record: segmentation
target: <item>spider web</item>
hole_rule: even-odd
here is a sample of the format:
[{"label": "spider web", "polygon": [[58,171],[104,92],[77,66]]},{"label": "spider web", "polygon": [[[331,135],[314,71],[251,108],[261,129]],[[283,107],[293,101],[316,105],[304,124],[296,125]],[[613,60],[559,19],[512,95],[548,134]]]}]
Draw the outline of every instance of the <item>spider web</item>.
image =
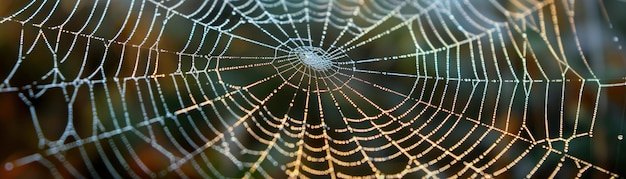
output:
[{"label": "spider web", "polygon": [[613,13],[625,4],[619,1],[527,0],[500,1],[466,0],[434,1],[423,0],[341,1],[317,0],[303,1],[283,0],[227,1],[177,0],[86,1],[74,0],[3,1],[0,10],[0,39],[3,57],[0,87],[6,122],[1,143],[7,145],[2,156],[5,176],[121,178],[169,177],[212,178],[234,177],[270,178],[327,176],[333,178],[360,177],[589,177],[618,178],[623,156],[620,151],[626,98],[620,20]]}]

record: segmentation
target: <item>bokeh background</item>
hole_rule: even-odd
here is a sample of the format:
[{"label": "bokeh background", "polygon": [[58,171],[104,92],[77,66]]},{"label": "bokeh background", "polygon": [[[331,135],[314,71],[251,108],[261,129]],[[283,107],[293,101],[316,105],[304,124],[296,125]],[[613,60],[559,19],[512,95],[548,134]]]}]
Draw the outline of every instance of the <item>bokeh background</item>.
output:
[{"label": "bokeh background", "polygon": [[[5,0],[0,3],[0,81],[0,160],[4,166],[0,173],[1,178],[48,178],[56,174],[66,177],[76,177],[75,172],[91,178],[94,172],[105,177],[118,177],[107,173],[112,167],[123,177],[134,176],[123,171],[134,170],[138,177],[177,177],[179,171],[193,177],[201,177],[195,166],[182,166],[178,172],[164,172],[171,164],[168,158],[151,146],[138,134],[125,134],[100,140],[101,144],[76,144],[84,147],[63,151],[50,151],[51,146],[79,141],[83,138],[132,125],[188,106],[204,96],[211,98],[227,92],[210,87],[219,80],[232,85],[246,85],[279,72],[287,75],[298,72],[277,67],[280,63],[256,68],[240,68],[236,66],[272,61],[264,60],[222,59],[219,64],[203,55],[180,55],[176,53],[255,57],[273,57],[276,51],[210,31],[204,41],[201,37],[204,29],[192,26],[191,18],[210,25],[224,25],[224,32],[235,34],[275,46],[281,45],[250,24],[236,24],[243,19],[229,7],[222,13],[211,11],[188,17],[172,16],[161,36],[156,36],[163,22],[137,21],[138,17],[149,20],[157,13],[166,18],[170,14],[147,1],[101,1],[89,2],[65,0],[57,1],[32,1],[32,6],[27,8],[31,1]],[[557,25],[548,25],[547,29],[560,28],[564,54],[572,70],[563,77],[573,81],[566,83],[535,83],[526,112],[523,102],[523,91],[519,87],[515,93],[513,85],[478,87],[477,94],[486,93],[483,100],[481,95],[471,95],[472,85],[450,85],[449,89],[457,89],[461,95],[452,99],[453,90],[444,91],[441,82],[356,73],[359,78],[405,93],[415,90],[428,89],[426,94],[412,97],[449,107],[455,102],[461,103],[451,111],[462,111],[461,104],[469,106],[462,115],[499,128],[519,126],[522,120],[526,121],[530,131],[552,136],[563,133],[567,136],[588,132],[592,125],[594,133],[574,138],[568,144],[568,154],[623,177],[626,154],[622,145],[626,115],[626,57],[623,49],[626,30],[625,2],[620,0],[555,1]],[[194,128],[202,132],[210,130],[195,124],[214,123],[218,120],[237,121],[228,113],[234,110],[218,106],[215,111],[185,113],[172,120],[165,120],[137,133],[151,134],[176,156],[180,150],[194,151],[195,145],[176,146],[169,141],[184,141]],[[401,30],[346,53],[348,60],[375,58],[413,53],[417,51],[407,30]],[[407,61],[366,64],[357,67],[382,71],[414,73],[425,76],[436,76],[435,69],[445,69],[447,56],[429,54]],[[556,34],[551,34],[547,45],[539,34],[527,33],[528,43],[536,45],[533,54],[525,59],[541,61],[542,67],[530,66],[529,74],[539,76],[542,68],[550,79],[558,79],[563,66],[555,63],[547,46],[557,45]],[[424,112],[423,117],[413,124],[434,131],[455,128],[448,138],[463,138],[474,124],[461,122],[458,126],[452,126],[456,119],[420,106],[414,112]],[[273,113],[299,117],[303,115],[306,92],[298,89],[288,89],[276,94],[276,99],[263,106]],[[347,79],[337,79],[372,99],[380,106],[391,107],[403,100],[396,96]],[[545,150],[538,145],[512,170],[501,177],[522,177],[542,160]],[[244,176],[226,157],[215,151],[204,152],[218,169],[233,177]],[[502,14],[487,1],[471,1],[493,21],[506,21]],[[509,50],[495,49],[484,51],[509,54],[513,73],[520,74],[520,57],[512,54],[513,42],[503,41]],[[537,171],[535,177],[549,177],[561,158],[551,155]],[[269,95],[283,81],[271,81],[255,88],[250,93],[260,98]],[[496,150],[507,150],[504,159],[510,161],[527,146],[517,144],[510,148],[503,143],[496,146]],[[500,136],[488,135],[474,150],[486,151]],[[31,162],[17,167],[18,160],[39,153],[49,162]],[[332,111],[326,110],[327,124],[338,128],[343,124]],[[189,14],[203,1],[189,1],[176,9]],[[242,143],[259,144],[242,130],[232,135]],[[587,64],[601,84],[616,84],[609,87],[600,87],[593,82],[582,83],[576,79],[592,79]],[[350,101],[337,101],[345,107],[342,115],[358,117],[360,112],[349,109]],[[382,164],[380,170],[395,171],[403,167],[401,161]],[[459,49],[459,55],[451,62],[471,60],[470,49]],[[435,21],[435,25],[413,33],[431,34],[447,22]],[[320,36],[324,28],[322,23],[311,23],[312,36]],[[169,76],[178,71],[189,72],[210,71],[200,76]],[[383,32],[397,23],[397,19],[381,24],[374,32]],[[583,177],[610,177],[592,168]],[[330,27],[328,38],[331,42],[342,30]],[[214,73],[208,69],[234,66],[235,70]],[[109,6],[104,16],[99,16],[106,10],[96,7],[94,17],[90,16],[94,4]],[[323,118],[313,115],[308,118],[310,124],[320,124]],[[566,170],[559,173],[564,177],[575,177],[578,171]],[[92,82],[106,80],[107,85],[85,83],[73,79],[87,79]],[[115,164],[122,159],[114,157],[116,152],[131,164],[127,166]],[[361,109],[367,113],[380,113],[375,109],[364,104]],[[287,111],[288,101],[295,95],[296,106]],[[497,58],[485,57],[488,62],[499,61],[505,67],[502,55]],[[351,92],[348,97],[358,103],[367,103]],[[563,168],[577,168],[579,163],[566,161]],[[429,166],[433,169],[444,166],[447,158]],[[564,142],[555,141],[553,148],[559,150],[566,147]],[[436,158],[440,153],[429,153],[423,157],[425,161]],[[269,172],[279,176],[285,173],[278,167]],[[356,173],[368,167],[356,167],[345,171]],[[270,25],[263,25],[272,33],[282,33]],[[471,71],[470,63],[462,62],[464,72]],[[325,95],[324,108],[334,106]],[[311,140],[310,145],[321,147],[324,142]],[[551,18],[532,15],[537,22]],[[468,140],[483,140],[479,135],[471,135]],[[70,121],[75,132],[67,136]],[[371,146],[380,146],[385,141],[373,141]],[[470,153],[467,158],[477,158],[481,153]],[[320,113],[318,108],[311,107],[310,114]],[[445,141],[442,146],[454,145],[456,141]],[[163,75],[147,81],[141,77]],[[457,76],[470,78],[474,75],[462,73]],[[574,39],[579,39],[582,49],[578,49]],[[494,68],[487,67],[490,75],[495,75]],[[495,157],[498,153],[492,152],[484,158]],[[176,3],[167,1],[162,3],[168,7]],[[551,8],[541,8],[547,14],[551,14]],[[132,12],[130,20],[124,21],[128,12]],[[380,151],[379,155],[384,156],[392,151]],[[227,104],[247,106],[233,103],[244,99],[237,99]],[[531,7],[535,1],[522,1]],[[515,3],[502,3],[513,9]],[[461,170],[455,164],[449,171]],[[568,19],[567,13],[575,14],[573,19]],[[328,134],[341,139],[342,134]],[[277,158],[281,163],[291,158]],[[473,133],[490,133],[480,129]],[[422,21],[436,16],[423,16]],[[53,86],[63,81],[66,86]],[[502,168],[507,163],[494,163]],[[122,96],[119,88],[127,88]],[[144,171],[149,167],[155,175]],[[460,20],[463,14],[453,14]],[[186,49],[187,44],[198,47]],[[307,28],[299,23],[296,28]],[[521,34],[512,34],[519,40]],[[423,66],[419,69],[415,68],[416,63]],[[311,129],[312,134],[322,130]],[[145,166],[134,163],[141,160]],[[70,13],[74,18],[66,21]],[[363,39],[374,38],[367,34]],[[490,44],[482,44],[487,50]],[[574,132],[572,126],[580,127]],[[506,136],[505,141],[514,140]]]}]

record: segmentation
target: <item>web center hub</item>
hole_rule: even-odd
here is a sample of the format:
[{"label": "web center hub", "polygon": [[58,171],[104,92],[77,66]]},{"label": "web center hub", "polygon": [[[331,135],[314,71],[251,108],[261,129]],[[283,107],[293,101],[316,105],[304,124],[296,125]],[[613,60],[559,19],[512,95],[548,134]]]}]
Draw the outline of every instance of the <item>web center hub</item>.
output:
[{"label": "web center hub", "polygon": [[325,51],[319,48],[315,47],[300,47],[295,49],[294,48],[293,52],[298,59],[304,64],[314,70],[320,71],[324,71],[328,70],[332,68],[333,64],[330,57],[329,58]]},{"label": "web center hub", "polygon": [[274,50],[274,58],[271,63],[277,74],[287,85],[301,90],[307,92],[323,93],[338,90],[344,87],[354,76],[356,64],[346,53],[341,47],[330,46],[326,48],[322,47],[314,46],[310,39],[293,38],[284,42]]}]

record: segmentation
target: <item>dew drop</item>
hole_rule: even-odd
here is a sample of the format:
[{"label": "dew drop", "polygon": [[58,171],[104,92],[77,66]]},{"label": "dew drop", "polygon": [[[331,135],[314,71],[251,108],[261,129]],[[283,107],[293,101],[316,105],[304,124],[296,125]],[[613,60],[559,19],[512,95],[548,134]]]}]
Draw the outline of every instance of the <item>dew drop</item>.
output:
[{"label": "dew drop", "polygon": [[13,169],[14,167],[13,163],[9,162],[5,163],[5,167],[4,165],[5,170],[9,171]]},{"label": "dew drop", "polygon": [[619,40],[620,39],[616,36],[614,36],[613,39],[614,42],[618,42]]},{"label": "dew drop", "polygon": [[623,141],[623,135],[621,134],[617,136],[617,139],[621,141],[622,139]]}]

